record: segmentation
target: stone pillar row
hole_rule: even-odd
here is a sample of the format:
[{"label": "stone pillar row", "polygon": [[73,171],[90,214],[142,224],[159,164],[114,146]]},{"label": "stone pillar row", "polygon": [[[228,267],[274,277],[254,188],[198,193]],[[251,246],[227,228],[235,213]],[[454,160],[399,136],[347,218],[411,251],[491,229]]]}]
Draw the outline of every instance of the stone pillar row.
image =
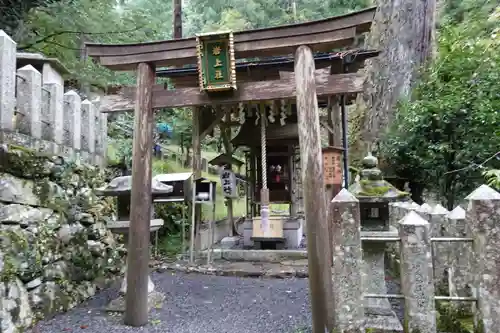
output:
[{"label": "stone pillar row", "polygon": [[[470,283],[477,298],[477,332],[486,333],[500,333],[500,193],[483,184],[467,197],[468,205],[466,212],[461,207],[448,212],[441,206],[431,209],[406,203],[406,214],[396,221],[394,216],[390,216],[392,223],[397,225],[401,241],[399,246],[400,256],[401,286],[405,304],[404,332],[437,333],[436,322],[435,297],[432,237],[450,237],[446,233],[451,233],[457,237],[464,237],[467,232],[473,239],[472,274],[455,275],[459,285]],[[336,332],[365,332],[364,291],[361,271],[362,267],[361,224],[358,199],[344,188],[332,201],[331,223],[335,224],[333,239],[333,267],[332,274],[336,315]],[[457,253],[446,255],[453,264],[465,265],[466,256],[457,257]],[[404,211],[400,203],[391,207],[392,213],[397,215]],[[458,296],[456,283],[453,296]],[[467,242],[462,242],[462,247],[466,246]]]},{"label": "stone pillar row", "polygon": [[43,82],[41,73],[31,65],[24,66],[16,71],[16,44],[4,31],[0,30],[0,140],[4,143],[9,143],[71,158],[80,158],[87,162],[101,164],[105,161],[107,132],[107,114],[99,114],[99,102],[86,100],[82,101],[77,92],[73,91],[64,92],[64,88],[60,83]]}]

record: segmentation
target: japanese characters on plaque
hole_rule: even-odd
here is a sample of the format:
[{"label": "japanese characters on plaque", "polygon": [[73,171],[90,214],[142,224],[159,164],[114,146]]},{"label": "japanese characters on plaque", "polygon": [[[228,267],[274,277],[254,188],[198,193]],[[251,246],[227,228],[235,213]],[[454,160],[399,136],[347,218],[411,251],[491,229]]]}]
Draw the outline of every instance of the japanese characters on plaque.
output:
[{"label": "japanese characters on plaque", "polygon": [[236,177],[234,173],[230,170],[222,170],[220,175],[222,191],[224,196],[230,198],[237,198],[238,196],[238,190]]},{"label": "japanese characters on plaque", "polygon": [[323,165],[324,181],[325,185],[337,185],[342,184],[342,149],[340,148],[328,147],[323,149],[322,153],[323,155]]},{"label": "japanese characters on plaque", "polygon": [[215,33],[200,35],[196,36],[197,48],[198,66],[200,90],[210,92],[236,89],[236,78],[233,34],[229,32],[227,33]]}]

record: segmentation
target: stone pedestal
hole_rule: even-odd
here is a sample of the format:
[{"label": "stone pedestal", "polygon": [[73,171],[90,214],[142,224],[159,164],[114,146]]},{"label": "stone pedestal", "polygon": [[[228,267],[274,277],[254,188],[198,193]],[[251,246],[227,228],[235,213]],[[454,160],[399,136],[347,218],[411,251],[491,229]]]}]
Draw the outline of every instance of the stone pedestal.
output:
[{"label": "stone pedestal", "polygon": [[[106,310],[110,312],[125,312],[125,299],[127,287],[127,268],[126,266],[124,276],[120,290],[120,296],[116,299],[113,300],[107,305]],[[155,286],[150,276],[148,276],[148,312],[153,307],[157,306],[165,299],[165,295],[159,292],[155,291]],[[128,244],[128,234],[130,221],[117,221],[112,223],[108,223],[107,227],[114,233],[123,235],[125,243]],[[154,219],[150,221],[150,231],[153,232],[157,231],[164,223],[163,219]]]},{"label": "stone pedestal", "polygon": [[[374,294],[383,295],[388,294],[386,283],[385,266],[385,252],[386,242],[382,241],[363,241],[362,245],[363,251],[363,284],[365,294]],[[378,332],[402,332],[403,328],[390,303],[387,298],[365,298],[364,302],[365,314],[366,319],[365,324],[366,328],[374,329]],[[379,238],[398,237],[398,230],[392,226],[389,231],[361,231],[361,237]]]},{"label": "stone pedestal", "polygon": [[[129,243],[128,242],[128,233],[129,229],[130,221],[115,221],[117,222],[108,223],[107,228],[113,233],[123,235],[125,244]],[[150,231],[153,232],[157,231],[165,222],[161,219],[154,219],[150,221]],[[120,293],[124,295],[126,293],[127,283],[126,279],[127,275],[127,266],[125,269],[125,273],[120,290]],[[151,293],[154,291],[154,285],[150,277],[148,277],[148,292]]]},{"label": "stone pedestal", "polygon": [[[123,280],[121,286],[120,290],[120,294],[124,295],[126,294],[127,286],[127,266],[126,266]],[[152,293],[155,289],[155,287],[153,281],[152,281],[150,276],[148,276],[148,293]]]}]

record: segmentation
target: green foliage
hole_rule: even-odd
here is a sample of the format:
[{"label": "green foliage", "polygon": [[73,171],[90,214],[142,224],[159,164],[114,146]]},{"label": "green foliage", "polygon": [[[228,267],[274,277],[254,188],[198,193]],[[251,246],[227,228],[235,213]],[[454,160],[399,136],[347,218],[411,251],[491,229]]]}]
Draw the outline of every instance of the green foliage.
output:
[{"label": "green foliage", "polygon": [[59,1],[46,1],[44,6],[36,7],[30,10],[24,17],[22,26],[13,35],[18,43],[18,48],[23,51],[40,52],[50,57],[57,57],[72,73],[70,78],[75,79],[80,83],[86,83],[102,86],[114,84],[133,84],[133,78],[127,74],[115,74],[101,68],[90,61],[83,61],[84,49],[84,42],[110,43],[141,42],[168,38],[171,33],[171,3],[158,0],[148,0],[122,1],[121,5],[114,0],[63,0]]},{"label": "green foliage", "polygon": [[[423,73],[421,81],[413,92],[412,100],[402,102],[393,125],[385,140],[383,150],[398,175],[421,182],[429,187],[439,186],[437,190],[441,198],[445,198],[448,208],[452,208],[457,197],[466,194],[483,182],[479,169],[483,166],[483,162],[497,152],[500,145],[500,97],[498,93],[500,86],[500,9],[486,15],[481,11],[475,14],[475,19],[456,26],[449,25],[442,29],[439,40],[439,54],[428,70]],[[490,159],[488,167],[498,166],[498,160]]]},{"label": "green foliage", "polygon": [[483,173],[483,175],[487,181],[487,184],[492,187],[498,190],[500,190],[500,170],[498,169],[492,169],[494,170],[490,170]]},{"label": "green foliage", "polygon": [[461,319],[466,319],[470,318],[470,314],[464,313],[451,304],[444,302],[436,302],[436,309],[438,314],[437,327],[438,331],[441,332],[467,333],[470,333],[468,329],[461,323]]},{"label": "green foliage", "polygon": [[185,30],[189,36],[195,33],[230,29],[236,31],[251,28],[260,28],[310,20],[315,20],[364,8],[370,5],[370,1],[364,0],[286,0],[223,0],[213,1],[191,0],[185,10]]},{"label": "green foliage", "polygon": [[[158,249],[161,255],[165,256],[168,258],[175,258],[176,255],[182,253],[182,239],[181,234],[177,233],[175,234],[169,234],[161,238],[158,245]],[[187,240],[185,244],[187,246]]]}]

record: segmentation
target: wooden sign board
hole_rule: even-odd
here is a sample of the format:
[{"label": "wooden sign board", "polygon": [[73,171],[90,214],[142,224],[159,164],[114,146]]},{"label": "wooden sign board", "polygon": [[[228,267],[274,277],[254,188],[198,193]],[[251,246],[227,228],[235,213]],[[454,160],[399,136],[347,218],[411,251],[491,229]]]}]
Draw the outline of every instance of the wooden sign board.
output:
[{"label": "wooden sign board", "polygon": [[223,191],[224,197],[231,198],[238,198],[238,190],[236,177],[234,173],[230,170],[223,170],[220,175],[222,189]]},{"label": "wooden sign board", "polygon": [[325,185],[342,185],[342,161],[343,149],[334,147],[327,147],[322,150],[323,160],[323,165],[324,181]]},{"label": "wooden sign board", "polygon": [[200,91],[212,92],[232,90],[236,90],[236,67],[234,51],[234,38],[230,31],[225,33],[211,33],[196,36],[197,53],[199,80]]}]

